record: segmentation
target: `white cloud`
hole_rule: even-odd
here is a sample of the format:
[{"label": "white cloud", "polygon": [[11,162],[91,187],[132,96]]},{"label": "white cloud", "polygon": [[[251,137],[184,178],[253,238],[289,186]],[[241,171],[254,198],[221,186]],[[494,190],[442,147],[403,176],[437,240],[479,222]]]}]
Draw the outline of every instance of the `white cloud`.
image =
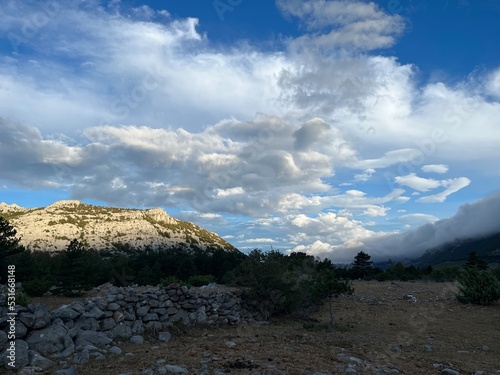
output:
[{"label": "white cloud", "polygon": [[494,71],[487,77],[486,84],[486,88],[490,94],[497,98],[498,99],[500,99],[500,68],[499,68]]},{"label": "white cloud", "polygon": [[387,207],[383,207],[375,206],[374,207],[370,207],[364,211],[361,215],[366,216],[376,217],[379,216],[385,216],[387,215],[387,211],[391,209]]},{"label": "white cloud", "polygon": [[363,173],[357,174],[354,177],[355,182],[356,181],[360,181],[364,182],[368,181],[371,177],[376,171],[372,168],[367,168]]},{"label": "white cloud", "polygon": [[[473,203],[461,205],[456,214],[449,218],[430,222],[408,232],[393,234],[378,235],[362,239],[363,244],[355,249],[356,252],[362,250],[369,253],[376,260],[398,259],[410,257],[419,257],[424,251],[458,239],[474,238],[498,232],[498,223],[500,219],[500,193],[480,200]],[[351,254],[353,249],[337,249],[336,252],[342,254]],[[346,262],[350,258],[345,255]],[[333,258],[336,253],[332,253]],[[415,219],[415,216],[409,218]]]},{"label": "white cloud", "polygon": [[395,220],[409,225],[421,225],[427,223],[432,223],[438,220],[439,220],[436,216],[428,214],[416,213],[412,214],[408,214],[400,216]]},{"label": "white cloud", "polygon": [[[442,193],[421,197],[418,202],[444,203],[446,197],[470,184],[468,177],[440,180],[421,178],[416,173],[447,173],[449,169],[474,171],[477,175],[498,176],[500,117],[498,68],[474,80],[452,86],[439,82],[417,84],[414,74],[418,67],[401,64],[396,57],[378,56],[370,50],[392,46],[404,27],[400,16],[386,14],[377,5],[360,1],[278,1],[284,13],[302,20],[305,34],[287,42],[285,49],[263,50],[244,42],[229,47],[212,44],[209,35],[200,33],[197,18],[177,19],[167,11],[155,12],[145,6],[133,10],[116,1],[104,6],[100,3],[58,2],[58,14],[21,46],[27,52],[0,56],[0,182],[32,189],[59,186],[78,199],[94,199],[118,206],[158,206],[197,210],[181,214],[187,219],[225,222],[227,215],[245,215],[258,219],[251,221],[261,230],[277,229],[275,233],[257,234],[257,238],[285,238],[312,251],[332,251],[375,235],[373,224],[355,218],[386,216],[388,210],[411,200],[403,189],[392,189],[392,181],[424,193],[442,187]],[[3,8],[1,28],[3,35],[19,31],[19,25],[40,11],[38,5],[28,2],[21,7]],[[390,186],[386,191],[378,189],[382,172]],[[399,222],[434,218],[408,215]],[[323,213],[336,208],[336,216]],[[351,186],[345,193],[337,187]],[[273,215],[287,217],[278,221]]]},{"label": "white cloud", "polygon": [[357,160],[352,166],[353,168],[364,169],[373,169],[386,168],[393,165],[408,162],[413,160],[421,154],[419,150],[414,148],[410,148],[406,149],[402,149],[389,151],[385,153],[382,157],[375,159]]},{"label": "white cloud", "polygon": [[[428,203],[441,203],[445,201],[448,196],[462,189],[471,183],[470,179],[463,177],[454,179],[440,180],[428,179],[417,176],[414,172],[405,176],[398,176],[395,178],[395,182],[403,186],[407,186],[419,192],[424,192],[441,187],[445,187],[446,189],[439,193],[432,195],[422,197],[417,200],[417,202]],[[415,193],[411,195],[419,195]]]},{"label": "white cloud", "polygon": [[445,201],[448,196],[468,186],[471,182],[471,180],[465,177],[461,177],[459,178],[442,181],[442,186],[448,187],[445,190],[437,194],[428,196],[422,197],[417,200],[418,202],[427,203],[441,203]]},{"label": "white cloud", "polygon": [[421,168],[422,171],[428,173],[434,173],[443,174],[448,172],[449,168],[447,165],[441,164],[432,164],[430,165],[423,165]]},{"label": "white cloud", "polygon": [[423,178],[418,176],[414,173],[404,176],[397,176],[395,179],[396,183],[403,186],[407,186],[413,189],[421,192],[425,192],[436,188],[441,186],[441,182],[436,180]]},{"label": "white cloud", "polygon": [[297,0],[278,0],[277,2],[283,13],[300,18],[311,32],[293,41],[297,48],[310,48],[314,47],[326,50],[337,48],[344,48],[366,50],[389,47],[393,45],[396,37],[401,33],[404,27],[402,19],[399,15],[390,15],[382,11],[373,3],[367,3],[356,1],[333,1],[311,0],[307,1]]},{"label": "white cloud", "polygon": [[[278,95],[276,83],[280,72],[287,64],[281,53],[261,53],[249,47],[243,47],[222,53],[212,48],[205,36],[197,33],[198,20],[193,18],[156,20],[153,10],[146,6],[135,8],[128,14],[124,6],[109,13],[103,9],[70,2],[53,2],[58,5],[57,15],[49,19],[46,26],[39,29],[35,36],[21,45],[37,54],[37,68],[23,61],[21,54],[10,60],[0,58],[0,78],[3,83],[0,89],[0,112],[4,116],[27,122],[45,129],[70,131],[94,125],[129,123],[181,127],[192,129],[230,116],[253,117],[256,111],[276,112],[273,103]],[[22,7],[6,8],[7,13],[14,21],[4,27],[14,33],[21,33],[16,24],[32,18],[41,11],[37,5],[26,4]],[[68,57],[81,68],[73,69],[60,62]],[[20,112],[15,109],[21,101],[31,111]],[[70,128],[67,120],[72,119]]]},{"label": "white cloud", "polygon": [[326,257],[332,253],[334,249],[332,246],[319,240],[314,241],[316,242],[306,245],[299,245],[295,247],[287,253],[296,252],[301,252],[305,253],[309,255],[321,257]]},{"label": "white cloud", "polygon": [[273,239],[271,238],[251,238],[253,239],[248,239],[243,242],[250,243],[273,243],[277,242]]},{"label": "white cloud", "polygon": [[245,193],[245,190],[241,187],[234,187],[236,188],[224,189],[218,189],[215,191],[215,195],[219,198],[224,198],[230,196],[236,195],[240,195]]}]

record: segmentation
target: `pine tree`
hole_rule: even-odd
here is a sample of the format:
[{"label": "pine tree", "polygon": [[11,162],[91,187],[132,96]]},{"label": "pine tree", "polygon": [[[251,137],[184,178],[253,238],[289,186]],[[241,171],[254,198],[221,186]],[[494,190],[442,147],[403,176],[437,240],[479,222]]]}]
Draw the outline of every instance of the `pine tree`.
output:
[{"label": "pine tree", "polygon": [[482,259],[479,257],[475,251],[471,251],[468,255],[468,259],[466,263],[464,264],[463,268],[465,269],[469,269],[475,267],[479,269],[480,270],[485,270],[488,268],[488,264]]},{"label": "pine tree", "polygon": [[1,267],[0,274],[0,280],[6,277],[6,269],[7,265],[6,258],[10,256],[24,251],[24,247],[19,244],[21,238],[16,238],[17,231],[15,229],[4,217],[0,216],[0,263]]},{"label": "pine tree", "polygon": [[57,294],[61,293],[67,296],[77,296],[82,295],[87,288],[86,278],[84,272],[84,258],[86,254],[86,250],[82,244],[77,239],[73,239],[63,253],[63,257],[61,263],[61,267],[57,276],[57,288],[55,292]]},{"label": "pine tree", "polygon": [[491,271],[480,270],[476,267],[473,266],[462,271],[459,280],[460,284],[457,296],[458,301],[464,303],[469,303],[483,305],[490,305],[500,299],[500,282]]},{"label": "pine tree", "polygon": [[354,258],[353,266],[353,270],[354,270],[356,275],[363,279],[372,269],[373,268],[371,258],[371,256],[366,253],[362,251],[361,250]]}]

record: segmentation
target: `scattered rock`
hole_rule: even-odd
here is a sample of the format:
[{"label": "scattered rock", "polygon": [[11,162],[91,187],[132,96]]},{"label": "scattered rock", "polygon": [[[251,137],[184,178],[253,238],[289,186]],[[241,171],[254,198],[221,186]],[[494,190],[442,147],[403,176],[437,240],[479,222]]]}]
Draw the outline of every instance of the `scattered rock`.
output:
[{"label": "scattered rock", "polygon": [[348,354],[342,353],[340,353],[336,355],[338,356],[338,357],[349,361],[354,362],[357,364],[362,365],[364,364],[364,361],[356,357],[347,355]]},{"label": "scattered rock", "polygon": [[137,345],[142,345],[144,343],[144,339],[143,336],[137,335],[135,335],[130,338],[130,342],[131,342]]},{"label": "scattered rock", "polygon": [[171,337],[171,334],[168,332],[160,332],[158,338],[160,340],[166,342],[170,341]]},{"label": "scattered rock", "polygon": [[117,355],[121,355],[122,353],[122,349],[117,346],[114,346],[109,349],[110,354],[111,353]]},{"label": "scattered rock", "polygon": [[83,365],[88,363],[90,359],[89,351],[87,350],[83,350],[83,351],[76,354],[75,355],[72,362],[75,364]]},{"label": "scattered rock", "polygon": [[158,368],[157,371],[161,374],[169,373],[180,374],[188,374],[188,370],[185,368],[179,366],[171,365],[165,365],[165,366]]},{"label": "scattered rock", "polygon": [[55,364],[52,360],[49,359],[44,357],[38,353],[32,350],[31,349],[28,353],[29,357],[29,362],[30,366],[32,366],[46,370],[51,367]]}]

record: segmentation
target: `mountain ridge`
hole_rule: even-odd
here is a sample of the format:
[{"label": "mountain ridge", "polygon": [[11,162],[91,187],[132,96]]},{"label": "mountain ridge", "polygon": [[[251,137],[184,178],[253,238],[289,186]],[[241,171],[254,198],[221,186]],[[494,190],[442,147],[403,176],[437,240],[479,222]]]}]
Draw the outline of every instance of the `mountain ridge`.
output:
[{"label": "mountain ridge", "polygon": [[190,249],[238,251],[235,247],[216,234],[191,223],[174,218],[161,208],[141,209],[120,208],[99,206],[83,203],[77,200],[64,200],[55,202],[49,206],[33,208],[23,208],[16,204],[0,203],[0,214],[12,224],[21,238],[21,244],[32,250],[57,251],[65,249],[71,240],[75,238],[81,241],[86,246],[99,250],[114,250],[126,247],[130,247],[142,249],[150,248],[155,249],[181,246]]},{"label": "mountain ridge", "polygon": [[427,249],[423,255],[411,262],[415,266],[423,267],[431,265],[431,266],[458,265],[466,262],[469,252],[473,251],[484,260],[489,263],[500,263],[500,231],[486,235],[454,240],[433,248]]}]

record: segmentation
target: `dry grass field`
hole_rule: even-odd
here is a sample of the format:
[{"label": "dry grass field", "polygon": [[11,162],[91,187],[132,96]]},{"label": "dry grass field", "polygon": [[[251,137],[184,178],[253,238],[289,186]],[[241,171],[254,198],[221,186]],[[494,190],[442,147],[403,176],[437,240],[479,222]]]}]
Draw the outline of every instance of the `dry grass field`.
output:
[{"label": "dry grass field", "polygon": [[[459,304],[454,297],[457,290],[453,284],[447,283],[356,281],[354,285],[355,294],[334,299],[335,329],[329,329],[329,310],[327,304],[312,315],[314,321],[307,322],[275,317],[269,324],[208,327],[177,327],[171,331],[173,337],[166,343],[149,336],[143,345],[117,343],[124,353],[118,356],[107,355],[107,360],[93,361],[78,368],[81,375],[133,373],[139,375],[146,369],[152,369],[156,375],[159,367],[172,364],[188,369],[190,374],[310,374],[319,373],[342,374],[346,373],[369,374],[441,374],[446,369],[454,370],[461,374],[474,374],[477,370],[487,374],[500,374],[500,303],[486,307]],[[52,300],[51,305],[62,301]]]}]

